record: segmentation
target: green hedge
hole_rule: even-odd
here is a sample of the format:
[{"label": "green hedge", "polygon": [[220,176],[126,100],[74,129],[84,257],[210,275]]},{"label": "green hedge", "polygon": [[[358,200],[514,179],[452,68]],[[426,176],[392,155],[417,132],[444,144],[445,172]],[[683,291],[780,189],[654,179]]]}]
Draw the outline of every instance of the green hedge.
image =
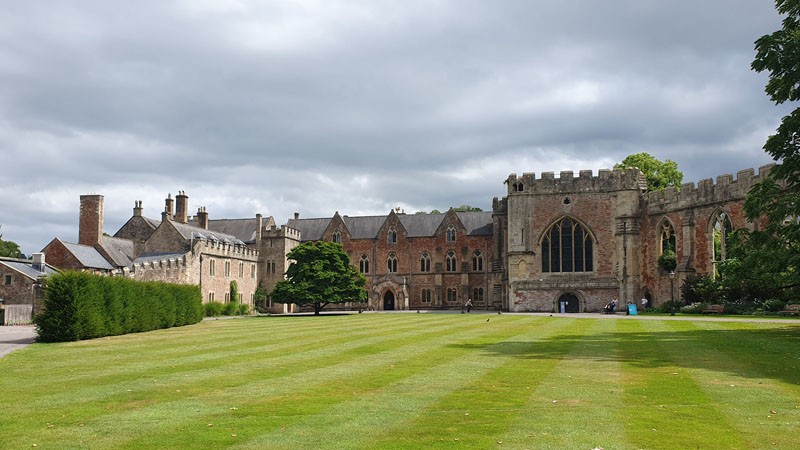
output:
[{"label": "green hedge", "polygon": [[199,286],[170,284],[159,282],[142,282],[120,277],[109,277],[80,272],[65,272],[48,277],[43,312],[34,317],[40,342],[72,341],[193,324],[202,320],[203,310]]}]

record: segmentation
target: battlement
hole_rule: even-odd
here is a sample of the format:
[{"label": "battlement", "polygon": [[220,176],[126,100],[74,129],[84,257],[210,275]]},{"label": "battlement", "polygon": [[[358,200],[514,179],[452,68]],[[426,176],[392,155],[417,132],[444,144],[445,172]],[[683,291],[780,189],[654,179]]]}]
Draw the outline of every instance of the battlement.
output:
[{"label": "battlement", "polygon": [[683,184],[680,188],[670,187],[661,191],[649,192],[645,197],[648,207],[653,208],[664,207],[668,205],[683,207],[734,200],[745,198],[751,188],[761,180],[765,178],[775,164],[769,164],[759,168],[758,176],[753,168],[739,171],[735,179],[732,175],[728,174],[721,175],[716,178],[716,184],[711,178],[698,181],[696,188],[693,182]]},{"label": "battlement", "polygon": [[300,241],[301,237],[301,231],[296,229],[285,225],[279,228],[273,225],[269,228],[264,230],[263,234],[263,238],[285,238]]},{"label": "battlement", "polygon": [[187,263],[186,255],[164,255],[162,256],[158,256],[143,258],[122,270],[125,275],[142,271],[153,270],[179,270],[186,267]]},{"label": "battlement", "polygon": [[506,181],[509,195],[528,194],[553,194],[591,192],[611,192],[625,190],[636,190],[643,191],[647,188],[644,176],[638,169],[600,169],[596,177],[591,170],[581,170],[576,178],[573,171],[561,171],[557,179],[553,172],[542,172],[539,179],[532,173],[524,173],[520,178],[515,174],[510,174]]},{"label": "battlement", "polygon": [[222,257],[236,258],[250,260],[257,260],[259,252],[244,245],[233,244],[221,241],[209,240],[196,240],[194,244],[193,251],[203,253],[210,254]]}]

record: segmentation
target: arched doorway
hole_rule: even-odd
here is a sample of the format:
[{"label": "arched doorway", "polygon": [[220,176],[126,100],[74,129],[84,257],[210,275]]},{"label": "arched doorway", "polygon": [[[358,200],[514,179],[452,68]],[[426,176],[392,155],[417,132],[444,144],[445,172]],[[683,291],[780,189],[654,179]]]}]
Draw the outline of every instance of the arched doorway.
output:
[{"label": "arched doorway", "polygon": [[383,310],[387,311],[394,310],[395,308],[395,297],[394,293],[390,290],[387,290],[383,297]]},{"label": "arched doorway", "polygon": [[576,313],[580,312],[580,305],[578,297],[574,294],[570,293],[565,293],[560,296],[557,303],[558,313]]}]

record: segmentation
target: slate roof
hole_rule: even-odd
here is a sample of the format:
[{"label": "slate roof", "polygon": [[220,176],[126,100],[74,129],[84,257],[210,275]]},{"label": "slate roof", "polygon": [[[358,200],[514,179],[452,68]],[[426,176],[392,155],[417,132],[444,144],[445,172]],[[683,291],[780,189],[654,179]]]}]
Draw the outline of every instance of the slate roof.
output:
[{"label": "slate roof", "polygon": [[313,219],[290,219],[286,225],[301,232],[301,241],[313,241],[321,239],[324,231],[327,227],[331,220],[331,218],[317,218]]},{"label": "slate roof", "polygon": [[[407,232],[409,237],[420,237],[433,236],[445,218],[446,214],[399,214],[397,217]],[[381,227],[385,222],[388,216],[359,216],[355,217],[341,216],[352,239],[367,239],[376,237]],[[472,236],[485,235],[491,235],[493,226],[492,212],[457,212],[456,214],[466,229],[467,234]],[[313,218],[309,219],[289,219],[287,226],[301,231],[301,241],[311,241],[320,240],[324,232],[331,222],[333,218]]]},{"label": "slate roof", "polygon": [[83,267],[95,269],[112,270],[114,269],[102,255],[102,254],[93,247],[84,245],[62,242],[66,249],[80,262]]},{"label": "slate roof", "polygon": [[58,273],[58,270],[51,266],[45,263],[44,271],[40,271],[33,267],[33,261],[29,260],[25,260],[8,258],[0,258],[0,264],[4,265],[32,279],[36,279],[40,276]]},{"label": "slate roof", "polygon": [[117,267],[124,267],[129,266],[133,259],[134,255],[134,244],[132,240],[117,238],[103,235],[101,245],[102,247]]},{"label": "slate roof", "polygon": [[178,222],[170,222],[185,240],[193,240],[200,239],[212,241],[218,241],[234,245],[246,245],[243,241],[232,235],[211,230],[208,230],[187,224],[185,224]]}]

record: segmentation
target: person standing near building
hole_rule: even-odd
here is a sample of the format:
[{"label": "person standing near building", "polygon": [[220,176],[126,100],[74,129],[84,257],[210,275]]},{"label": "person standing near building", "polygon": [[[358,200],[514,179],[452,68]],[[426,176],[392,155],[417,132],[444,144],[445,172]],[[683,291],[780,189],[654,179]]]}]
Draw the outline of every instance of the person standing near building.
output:
[{"label": "person standing near building", "polygon": [[472,304],[471,298],[468,298],[468,299],[464,306],[466,309],[466,310],[468,314],[471,310],[473,305]]},{"label": "person standing near building", "polygon": [[641,299],[642,309],[645,310],[647,309],[648,302],[648,300],[647,298],[643,298]]}]

